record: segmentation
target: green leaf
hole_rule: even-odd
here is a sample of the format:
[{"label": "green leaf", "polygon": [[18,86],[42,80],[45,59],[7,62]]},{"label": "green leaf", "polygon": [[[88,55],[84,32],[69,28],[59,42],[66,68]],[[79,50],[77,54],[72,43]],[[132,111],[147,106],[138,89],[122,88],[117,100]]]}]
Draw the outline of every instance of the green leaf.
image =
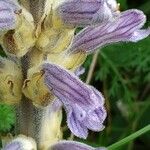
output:
[{"label": "green leaf", "polygon": [[1,133],[6,132],[8,132],[11,128],[13,124],[14,126],[15,120],[15,113],[14,109],[10,106],[4,104],[0,104],[0,132],[3,132]]}]

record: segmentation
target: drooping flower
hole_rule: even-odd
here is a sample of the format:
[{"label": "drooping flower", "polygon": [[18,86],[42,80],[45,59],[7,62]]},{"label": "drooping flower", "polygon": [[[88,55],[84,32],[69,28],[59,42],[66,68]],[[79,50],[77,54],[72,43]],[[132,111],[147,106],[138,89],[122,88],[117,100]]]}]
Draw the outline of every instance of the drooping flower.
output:
[{"label": "drooping flower", "polygon": [[134,9],[132,10],[128,10],[124,12],[121,13],[119,17],[112,22],[108,22],[101,25],[93,26],[89,26],[84,29],[75,36],[70,49],[71,52],[75,52],[84,51],[88,53],[94,52],[95,50],[99,48],[107,45],[110,44],[123,41],[123,42],[127,41],[136,42],[147,37],[150,33],[150,29],[141,29],[144,25],[146,21],[146,17],[143,13],[143,12],[139,10]]},{"label": "drooping flower", "polygon": [[89,86],[85,84],[74,75],[66,70],[57,65],[46,63],[43,66],[45,82],[45,83],[51,92],[52,91],[54,94],[63,104],[67,113],[67,120],[68,126],[73,133],[77,136],[79,137],[86,138],[88,134],[88,129],[95,131],[100,131],[104,129],[104,127],[103,123],[106,117],[106,111],[104,107],[104,99],[101,93],[97,91],[94,87]]}]

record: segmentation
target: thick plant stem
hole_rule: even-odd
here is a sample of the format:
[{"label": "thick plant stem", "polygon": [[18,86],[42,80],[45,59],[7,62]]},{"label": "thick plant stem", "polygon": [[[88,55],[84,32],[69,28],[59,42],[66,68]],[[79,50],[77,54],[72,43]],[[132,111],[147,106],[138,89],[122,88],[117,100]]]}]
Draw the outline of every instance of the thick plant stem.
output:
[{"label": "thick plant stem", "polygon": [[[38,149],[41,150],[47,150],[50,145],[53,144],[58,141],[62,137],[61,128],[62,113],[61,110],[53,111],[51,111],[51,105],[53,104],[49,104],[49,106],[42,108],[37,107],[33,105],[31,100],[30,100],[24,96],[23,95],[20,105],[16,107],[17,111],[17,119],[16,134],[22,134],[31,137],[36,141]],[[22,0],[19,2],[27,9],[28,9],[33,16],[36,26],[38,22],[40,20],[44,10],[44,5],[46,0],[30,0],[26,1]],[[30,56],[30,52],[35,50],[35,47],[33,47],[28,54],[27,54],[22,58],[21,59],[22,69],[24,77],[24,80],[27,79],[27,73],[29,68],[33,65],[38,65],[36,64],[31,64],[30,60],[33,58]]]},{"label": "thick plant stem", "polygon": [[38,108],[32,105],[29,100],[25,99],[24,100],[20,108],[19,119],[19,130],[20,128],[19,134],[23,134],[27,136],[32,137],[37,143],[38,149],[41,150],[47,150],[50,146],[58,141],[62,138],[61,125],[62,118],[62,114],[61,110],[55,111],[51,111],[51,104],[48,106],[44,108]]},{"label": "thick plant stem", "polygon": [[[30,131],[31,116],[32,112],[32,106],[33,108],[31,101],[28,99],[23,95],[20,103],[16,108],[17,114],[16,132],[18,134],[23,134],[27,136],[31,136],[33,134]],[[28,55],[27,55],[22,58],[21,57],[21,61],[23,76],[24,81],[27,77],[27,71],[29,67],[29,63],[28,59],[29,59]]]},{"label": "thick plant stem", "polygon": [[[47,150],[50,145],[55,143],[56,142],[61,139],[62,135],[61,130],[61,126],[62,114],[61,110],[54,111],[50,110],[52,109],[52,104],[49,104],[49,106],[41,108],[37,107],[33,105],[31,100],[30,100],[24,96],[23,95],[20,105],[19,105],[16,107],[17,111],[17,116],[16,131],[16,135],[21,134],[31,137],[36,141],[37,145],[39,150]],[[29,58],[27,54],[25,57],[23,57],[21,61],[23,70],[24,80],[27,78],[27,71],[29,68]]]},{"label": "thick plant stem", "polygon": [[28,136],[32,136],[29,134],[31,134],[29,130],[29,125],[30,121],[29,121],[31,118],[30,113],[32,108],[30,103],[28,99],[27,101],[27,98],[23,96],[23,97],[19,106],[18,105],[16,109],[17,111],[17,117],[16,130],[16,134],[22,134]]},{"label": "thick plant stem", "polygon": [[150,124],[148,125],[136,132],[121,140],[116,143],[113,144],[107,147],[108,149],[109,150],[115,150],[119,147],[131,141],[145,133],[150,131]]}]

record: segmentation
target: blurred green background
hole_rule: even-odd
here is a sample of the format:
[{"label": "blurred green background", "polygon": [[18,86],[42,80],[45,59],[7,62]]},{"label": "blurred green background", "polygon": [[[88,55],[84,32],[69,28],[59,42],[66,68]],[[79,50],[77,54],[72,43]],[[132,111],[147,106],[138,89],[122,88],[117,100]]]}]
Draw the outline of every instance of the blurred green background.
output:
[{"label": "blurred green background", "polygon": [[[106,128],[103,132],[97,133],[90,132],[90,134],[87,140],[82,140],[75,138],[76,140],[84,142],[89,144],[93,146],[108,146],[133,133],[137,130],[140,129],[150,123],[150,59],[150,37],[136,43],[124,43],[114,44],[106,47],[100,50],[98,56],[95,67],[90,84],[94,85],[98,89],[102,92],[106,99],[106,104],[108,115],[106,122],[105,121]],[[14,110],[8,106],[4,105],[0,105],[0,135],[4,135],[13,130],[13,125],[15,121],[15,117]],[[117,0],[121,5],[121,11],[132,8],[137,8],[142,10],[147,16],[148,21],[144,27],[150,26],[150,0]],[[150,150],[150,134],[147,133],[129,144],[119,148],[116,150]],[[84,65],[86,71],[82,78],[85,82],[87,77],[89,69],[92,63],[93,55],[90,55]]]}]

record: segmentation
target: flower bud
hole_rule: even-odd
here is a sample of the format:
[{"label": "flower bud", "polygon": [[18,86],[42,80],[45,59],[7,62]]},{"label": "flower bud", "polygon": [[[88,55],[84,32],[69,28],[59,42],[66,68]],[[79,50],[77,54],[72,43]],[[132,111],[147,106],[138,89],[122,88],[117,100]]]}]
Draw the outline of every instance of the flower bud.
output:
[{"label": "flower bud", "polygon": [[32,138],[24,136],[25,135],[21,135],[19,136],[13,140],[2,149],[5,150],[37,150],[37,146],[35,142]]},{"label": "flower bud", "polygon": [[63,51],[67,49],[71,42],[73,38],[74,34],[74,30],[72,29],[73,30],[67,29],[60,29],[62,28],[58,29],[52,28],[42,32],[38,39],[36,43],[36,47],[40,50],[47,53],[58,53]]},{"label": "flower bud", "polygon": [[5,103],[10,105],[12,104],[16,104],[20,102],[22,94],[21,90],[23,77],[22,78],[22,73],[20,65],[10,60],[2,58],[0,58],[0,90],[0,103]]},{"label": "flower bud", "polygon": [[26,97],[28,97],[31,101],[32,99],[33,104],[38,107],[42,106],[46,106],[52,101],[54,97],[52,93],[50,92],[49,91],[45,84],[44,83],[43,74],[45,73],[41,71],[40,67],[34,67],[28,70],[28,74],[27,78],[24,82],[24,84],[22,90]]},{"label": "flower bud", "polygon": [[2,40],[2,45],[4,49],[6,52],[7,53],[15,55],[18,57],[21,57],[27,53],[32,46],[33,48],[35,41],[34,33],[34,29],[33,18],[32,17],[26,10],[22,9],[22,12],[19,13],[17,17],[17,27],[13,30],[8,31],[4,36]]}]

